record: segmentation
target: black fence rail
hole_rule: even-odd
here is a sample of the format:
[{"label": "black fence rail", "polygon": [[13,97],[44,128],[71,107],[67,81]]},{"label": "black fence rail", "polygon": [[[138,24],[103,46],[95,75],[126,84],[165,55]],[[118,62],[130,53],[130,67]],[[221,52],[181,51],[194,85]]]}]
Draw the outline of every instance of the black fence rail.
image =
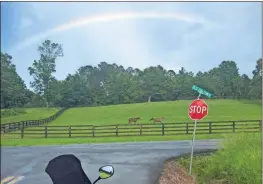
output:
[{"label": "black fence rail", "polygon": [[[21,126],[20,131],[14,132],[9,133],[15,135],[19,138],[68,138],[101,137],[112,137],[135,136],[154,136],[177,135],[183,135],[192,134],[194,129],[194,122],[179,122],[177,123],[153,124],[137,124],[131,125],[127,124],[111,125],[96,125],[98,126],[90,125],[61,126],[42,126],[25,129]],[[260,132],[262,129],[262,120],[242,120],[238,121],[225,121],[203,122],[199,122],[197,125],[196,134],[212,134],[229,133],[252,132]]]},{"label": "black fence rail", "polygon": [[12,132],[30,127],[40,126],[51,122],[60,116],[67,108],[63,108],[58,111],[58,112],[51,116],[47,118],[38,120],[29,120],[17,122],[2,124],[1,125],[1,134]]}]

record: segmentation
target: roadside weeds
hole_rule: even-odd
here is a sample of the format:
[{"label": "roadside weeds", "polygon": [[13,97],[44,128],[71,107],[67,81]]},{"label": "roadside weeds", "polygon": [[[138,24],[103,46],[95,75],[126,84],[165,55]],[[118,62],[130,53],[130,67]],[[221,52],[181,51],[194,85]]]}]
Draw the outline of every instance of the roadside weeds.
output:
[{"label": "roadside weeds", "polygon": [[169,160],[165,162],[164,166],[164,170],[159,180],[159,184],[197,184],[196,178],[191,176],[189,176],[187,171],[184,167],[177,163],[173,160]]}]

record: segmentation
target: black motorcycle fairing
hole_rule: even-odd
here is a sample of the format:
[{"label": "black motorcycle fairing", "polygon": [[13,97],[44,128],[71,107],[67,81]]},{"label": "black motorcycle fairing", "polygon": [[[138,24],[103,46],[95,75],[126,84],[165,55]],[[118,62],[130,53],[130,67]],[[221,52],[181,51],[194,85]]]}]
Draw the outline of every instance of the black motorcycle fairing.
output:
[{"label": "black motorcycle fairing", "polygon": [[71,154],[67,154],[65,155],[61,155],[57,157],[56,157],[50,161],[45,170],[45,171],[50,177],[53,183],[54,184],[92,184],[87,176],[83,170],[82,167],[80,160],[78,158]]}]

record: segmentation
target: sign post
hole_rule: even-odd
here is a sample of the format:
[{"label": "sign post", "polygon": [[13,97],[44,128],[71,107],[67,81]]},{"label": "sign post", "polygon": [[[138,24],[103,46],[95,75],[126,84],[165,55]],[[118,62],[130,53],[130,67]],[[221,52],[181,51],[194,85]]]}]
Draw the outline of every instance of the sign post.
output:
[{"label": "sign post", "polygon": [[208,92],[199,87],[194,85],[192,88],[194,90],[198,91],[199,93],[198,98],[191,103],[188,110],[188,114],[191,119],[195,121],[194,125],[194,129],[192,142],[192,146],[190,162],[189,171],[189,175],[193,174],[192,173],[192,166],[193,156],[195,141],[195,137],[197,124],[197,120],[200,120],[204,118],[208,113],[208,105],[204,102],[206,101],[200,100],[200,97],[202,94],[208,96],[206,97],[211,98],[212,95]]}]

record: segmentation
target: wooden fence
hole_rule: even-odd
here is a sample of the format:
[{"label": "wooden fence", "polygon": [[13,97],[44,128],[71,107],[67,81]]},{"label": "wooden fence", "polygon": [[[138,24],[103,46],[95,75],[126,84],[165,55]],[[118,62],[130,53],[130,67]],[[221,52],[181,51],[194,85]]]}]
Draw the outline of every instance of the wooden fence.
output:
[{"label": "wooden fence", "polygon": [[17,122],[2,124],[1,125],[1,134],[11,132],[16,131],[21,129],[21,127],[25,128],[39,126],[46,124],[51,122],[60,116],[67,108],[62,108],[55,114],[47,118],[38,120],[29,120]]},{"label": "wooden fence", "polygon": [[[10,130],[8,134],[15,135],[20,138],[61,138],[94,137],[111,137],[134,136],[154,136],[177,135],[185,135],[193,133],[194,126],[194,122],[180,122],[176,123],[154,124],[137,124],[131,125],[127,124],[111,125],[86,125],[64,126],[40,126],[25,129],[22,123],[19,131],[14,132]],[[228,133],[251,132],[258,132],[262,130],[262,120],[241,120],[239,121],[224,121],[202,122],[198,122],[196,134],[211,134]]]}]

